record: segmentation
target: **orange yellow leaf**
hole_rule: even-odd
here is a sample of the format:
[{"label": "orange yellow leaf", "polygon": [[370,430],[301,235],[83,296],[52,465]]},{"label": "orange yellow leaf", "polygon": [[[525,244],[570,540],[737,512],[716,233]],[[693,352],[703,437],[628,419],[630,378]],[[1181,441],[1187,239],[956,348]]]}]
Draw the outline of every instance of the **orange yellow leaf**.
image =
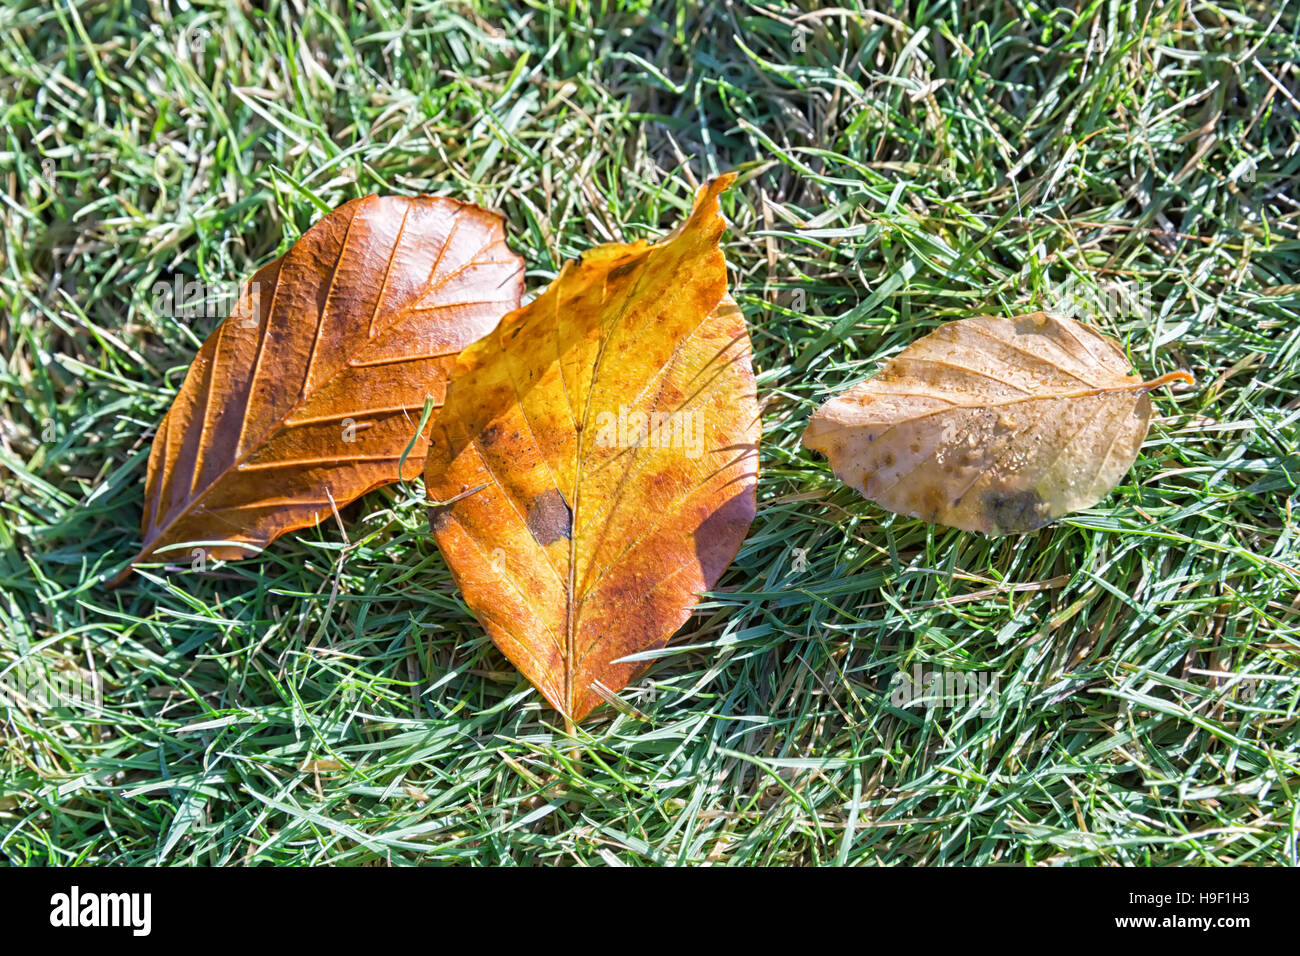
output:
[{"label": "orange yellow leaf", "polygon": [[759,425],[749,337],[743,317],[727,291],[718,195],[735,178],[727,175],[706,185],[684,225],[661,242],[602,245],[570,263],[535,301],[506,317],[496,331],[461,354],[431,439],[426,478],[434,535],[465,600],[497,645],[561,713],[578,721],[606,696],[622,688],[647,665],[624,657],[663,646],[733,559],[754,517]]}]

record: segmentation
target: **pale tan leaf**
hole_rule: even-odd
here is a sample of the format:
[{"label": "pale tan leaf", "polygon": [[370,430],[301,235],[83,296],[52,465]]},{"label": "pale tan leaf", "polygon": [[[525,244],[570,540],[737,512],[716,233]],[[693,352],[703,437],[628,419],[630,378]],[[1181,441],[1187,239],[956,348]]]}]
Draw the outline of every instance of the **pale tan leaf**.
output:
[{"label": "pale tan leaf", "polygon": [[1177,379],[1193,381],[1186,372],[1175,372],[1147,383],[1132,373],[1119,345],[1090,327],[1067,318],[1040,312],[1008,318],[981,316],[948,323],[913,343],[872,378],[825,403],[813,417],[802,439],[806,447],[825,453],[838,477],[890,511],[966,530],[1002,535],[1034,530],[1067,513],[1090,507],[1111,491],[1133,463],[1148,430],[1151,389]]}]

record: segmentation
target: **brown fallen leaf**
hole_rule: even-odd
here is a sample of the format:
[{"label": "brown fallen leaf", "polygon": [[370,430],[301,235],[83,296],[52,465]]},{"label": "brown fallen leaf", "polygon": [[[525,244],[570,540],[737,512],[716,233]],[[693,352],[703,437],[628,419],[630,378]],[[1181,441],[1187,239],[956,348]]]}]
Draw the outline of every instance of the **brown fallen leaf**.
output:
[{"label": "brown fallen leaf", "polygon": [[465,600],[497,645],[559,711],[576,722],[648,665],[618,659],[664,645],[734,557],[754,517],[759,425],[750,342],[742,314],[727,294],[725,262],[717,244],[724,229],[717,198],[735,176],[713,180],[699,194],[692,214],[677,231],[658,243],[604,244],[570,263],[535,301],[505,318],[495,332],[461,354],[431,439],[426,478],[433,532]]},{"label": "brown fallen leaf", "polygon": [[232,559],[255,553],[281,534],[312,525],[362,494],[398,479],[399,460],[415,438],[401,477],[418,476],[427,446],[417,427],[427,395],[442,403],[448,369],[458,351],[487,332],[521,300],[523,278],[522,259],[506,247],[500,215],[444,197],[369,197],[346,203],[319,220],[285,255],[256,272],[234,309],[202,346],[153,441],[146,482],[142,548],[131,565],[170,550],[189,562],[191,543],[207,558]]},{"label": "brown fallen leaf", "polygon": [[1111,490],[1133,464],[1148,429],[1151,389],[1192,376],[1180,370],[1145,383],[1132,373],[1120,347],[1111,339],[1071,319],[1039,312],[1010,318],[982,316],[947,323],[908,346],[872,378],[828,401],[815,413],[803,436],[804,446],[826,454],[837,476],[890,511],[966,530],[1005,535],[1035,530],[1064,514],[1093,505]]}]

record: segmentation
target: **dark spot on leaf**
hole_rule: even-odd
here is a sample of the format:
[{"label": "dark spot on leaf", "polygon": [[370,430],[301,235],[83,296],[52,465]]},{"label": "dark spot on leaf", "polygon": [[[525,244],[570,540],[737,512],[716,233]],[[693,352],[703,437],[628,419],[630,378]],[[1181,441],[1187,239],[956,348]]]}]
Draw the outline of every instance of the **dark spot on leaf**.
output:
[{"label": "dark spot on leaf", "polygon": [[910,497],[909,501],[914,515],[930,522],[934,522],[938,520],[944,506],[944,496],[938,487],[933,485],[925,485],[914,492]]},{"label": "dark spot on leaf", "polygon": [[571,533],[572,515],[571,509],[558,489],[550,489],[534,499],[528,508],[527,525],[536,540],[544,547],[558,540],[569,538]]},{"label": "dark spot on leaf", "polygon": [[436,533],[441,531],[451,522],[451,508],[448,504],[439,506],[433,506],[428,509],[428,517],[431,530]]},{"label": "dark spot on leaf", "polygon": [[751,485],[751,490],[737,494],[721,505],[702,522],[694,533],[696,555],[704,582],[711,587],[734,558],[754,518],[756,511],[756,501]]},{"label": "dark spot on leaf", "polygon": [[609,276],[612,279],[619,279],[633,272],[645,260],[645,254],[641,254],[630,259],[624,262],[610,271]]},{"label": "dark spot on leaf", "polygon": [[1005,494],[997,492],[988,492],[981,498],[981,504],[998,534],[1023,533],[1036,530],[1050,522],[1046,503],[1037,492],[1032,490]]}]

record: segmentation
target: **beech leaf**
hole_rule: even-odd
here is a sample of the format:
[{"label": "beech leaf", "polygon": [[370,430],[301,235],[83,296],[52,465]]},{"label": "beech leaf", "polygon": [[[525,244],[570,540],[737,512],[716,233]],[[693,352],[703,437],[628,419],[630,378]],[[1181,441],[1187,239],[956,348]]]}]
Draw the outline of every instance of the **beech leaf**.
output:
[{"label": "beech leaf", "polygon": [[255,273],[233,310],[204,343],[155,436],[149,459],[142,526],[143,546],[131,564],[164,555],[190,560],[189,547],[202,546],[206,558],[233,559],[257,552],[280,534],[312,525],[362,494],[399,479],[399,462],[414,440],[400,477],[413,478],[420,473],[427,446],[417,427],[428,395],[441,405],[449,366],[461,349],[485,334],[521,300],[523,277],[522,259],[506,247],[502,220],[496,213],[443,197],[369,197],[347,202],[321,219],[281,257]]},{"label": "beech leaf", "polygon": [[663,646],[734,557],[754,517],[759,426],[750,341],[743,317],[727,291],[718,196],[734,179],[730,174],[706,184],[685,224],[661,242],[602,245],[570,263],[535,301],[506,317],[494,333],[462,352],[431,438],[426,477],[433,533],[467,604],[500,649],[560,712],[575,722],[627,684],[647,663],[622,658]]},{"label": "beech leaf", "polygon": [[1040,312],[1008,318],[981,316],[947,323],[908,346],[868,380],[829,400],[814,414],[803,436],[804,446],[826,454],[837,476],[888,510],[969,531],[1004,534],[1032,531],[1067,513],[1090,507],[1111,491],[1134,462],[1149,427],[1151,389],[1192,376],[1180,370],[1147,382],[1132,374],[1123,352],[1115,341],[1072,319]]}]

